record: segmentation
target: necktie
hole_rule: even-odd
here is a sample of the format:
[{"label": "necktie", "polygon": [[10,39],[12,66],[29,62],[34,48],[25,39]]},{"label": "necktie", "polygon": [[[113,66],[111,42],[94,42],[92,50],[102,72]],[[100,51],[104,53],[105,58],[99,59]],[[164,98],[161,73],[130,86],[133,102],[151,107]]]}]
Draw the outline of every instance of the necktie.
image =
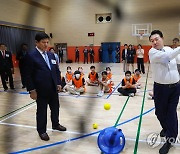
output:
[{"label": "necktie", "polygon": [[5,51],[2,51],[3,58],[5,58]]},{"label": "necktie", "polygon": [[43,52],[45,61],[51,71],[51,66],[50,65],[48,56],[46,52]]}]

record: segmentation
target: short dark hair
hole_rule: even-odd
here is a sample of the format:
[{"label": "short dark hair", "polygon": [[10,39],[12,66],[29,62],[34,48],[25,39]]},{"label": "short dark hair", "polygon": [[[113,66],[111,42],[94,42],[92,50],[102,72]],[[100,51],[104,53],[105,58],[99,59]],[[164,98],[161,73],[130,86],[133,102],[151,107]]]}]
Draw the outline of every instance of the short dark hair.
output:
[{"label": "short dark hair", "polygon": [[70,69],[72,68],[69,66],[67,66],[67,70]]},{"label": "short dark hair", "polygon": [[179,42],[179,39],[178,38],[174,38],[173,41],[175,41]]},{"label": "short dark hair", "polygon": [[150,35],[149,38],[150,41],[151,36],[155,34],[158,34],[162,39],[163,37],[163,33],[159,30],[153,30]]},{"label": "short dark hair", "polygon": [[107,75],[107,71],[103,71],[102,74],[103,75]]},{"label": "short dark hair", "polygon": [[4,43],[0,43],[0,47],[2,45],[6,46],[6,44]]},{"label": "short dark hair", "polygon": [[79,74],[81,74],[81,72],[77,70],[74,72],[74,75]]},{"label": "short dark hair", "polygon": [[106,71],[109,70],[111,71],[111,68],[110,67],[106,67]]},{"label": "short dark hair", "polygon": [[124,44],[124,46],[129,46],[126,44]]},{"label": "short dark hair", "polygon": [[35,40],[39,42],[40,41],[44,39],[49,39],[50,37],[44,32],[40,32],[36,34],[35,39]]},{"label": "short dark hair", "polygon": [[91,66],[90,69],[95,69],[95,66]]},{"label": "short dark hair", "polygon": [[136,69],[135,72],[142,72],[138,69]]},{"label": "short dark hair", "polygon": [[129,71],[127,71],[126,70],[125,75],[130,74],[131,76],[131,72]]},{"label": "short dark hair", "polygon": [[140,44],[137,45],[140,46],[142,49],[142,45]]}]

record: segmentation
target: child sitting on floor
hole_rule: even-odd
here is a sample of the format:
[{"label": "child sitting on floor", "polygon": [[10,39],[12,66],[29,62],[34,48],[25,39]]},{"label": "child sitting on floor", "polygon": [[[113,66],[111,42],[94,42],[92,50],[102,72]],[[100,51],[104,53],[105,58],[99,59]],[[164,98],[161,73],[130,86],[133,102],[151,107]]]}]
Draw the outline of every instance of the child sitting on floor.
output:
[{"label": "child sitting on floor", "polygon": [[72,94],[79,95],[85,92],[85,80],[83,76],[81,76],[81,72],[79,71],[75,71],[74,74],[72,81],[72,86],[67,87],[67,90]]},{"label": "child sitting on floor", "polygon": [[135,72],[136,73],[131,76],[134,78],[134,79],[136,83],[135,85],[137,89],[140,89],[141,87],[141,83],[139,81],[141,77],[139,69],[136,69]]},{"label": "child sitting on floor", "polygon": [[90,69],[91,71],[88,76],[89,79],[87,81],[87,85],[90,86],[98,86],[99,84],[98,77],[98,73],[96,73],[95,68],[95,66],[91,66]]},{"label": "child sitting on floor", "polygon": [[104,93],[111,93],[112,91],[112,81],[107,77],[107,73],[108,72],[104,71],[102,73],[102,79],[100,82],[99,80],[100,90],[97,96],[101,96],[100,97],[104,95]]},{"label": "child sitting on floor", "polygon": [[125,76],[123,80],[122,81],[121,86],[122,87],[118,88],[118,92],[123,95],[126,96],[131,96],[131,97],[135,96],[136,90],[136,85],[135,87],[136,82],[135,81],[131,75],[131,72],[130,71],[126,71],[125,74]]},{"label": "child sitting on floor", "polygon": [[114,82],[112,81],[112,77],[111,68],[110,67],[106,67],[107,76],[111,81],[112,86],[114,86]]},{"label": "child sitting on floor", "polygon": [[65,77],[65,82],[66,84],[63,89],[64,93],[67,89],[67,87],[72,85],[73,74],[72,70],[70,66],[69,67],[68,65],[67,70]]},{"label": "child sitting on floor", "polygon": [[84,78],[83,68],[82,67],[78,67],[78,71],[80,71],[82,77],[83,76]]}]

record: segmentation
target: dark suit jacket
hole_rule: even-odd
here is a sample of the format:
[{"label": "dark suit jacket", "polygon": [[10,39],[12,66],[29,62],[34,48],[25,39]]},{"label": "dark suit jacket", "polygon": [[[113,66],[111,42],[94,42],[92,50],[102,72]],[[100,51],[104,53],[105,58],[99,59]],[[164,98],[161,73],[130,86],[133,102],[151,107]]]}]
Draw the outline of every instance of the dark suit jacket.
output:
[{"label": "dark suit jacket", "polygon": [[57,85],[60,85],[61,83],[60,76],[60,72],[57,64],[55,64],[56,60],[54,54],[49,52],[47,52],[47,53],[51,67],[51,71],[49,68],[44,59],[40,53],[36,48],[35,51],[29,52],[26,57],[26,62],[27,60],[26,67],[26,75],[27,91],[30,91],[36,89],[38,95],[42,97],[49,97],[52,93],[57,92]]},{"label": "dark suit jacket", "polygon": [[[125,56],[125,49],[123,49],[122,52],[122,60],[125,60],[127,55],[127,52]],[[127,51],[128,53],[128,48]]]},{"label": "dark suit jacket", "polygon": [[7,70],[13,68],[12,56],[11,52],[7,51],[5,51],[5,57],[4,59],[1,50],[0,52],[0,71],[2,71]]}]

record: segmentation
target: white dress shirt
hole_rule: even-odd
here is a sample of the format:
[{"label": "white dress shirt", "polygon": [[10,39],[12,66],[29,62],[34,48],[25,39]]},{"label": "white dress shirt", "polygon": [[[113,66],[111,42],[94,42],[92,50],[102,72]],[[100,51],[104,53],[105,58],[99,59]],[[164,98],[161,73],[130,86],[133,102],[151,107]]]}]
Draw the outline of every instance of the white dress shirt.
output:
[{"label": "white dress shirt", "polygon": [[158,50],[154,48],[151,48],[149,51],[149,57],[151,65],[152,75],[154,81],[160,84],[173,84],[178,82],[180,78],[179,77],[179,72],[178,74],[176,59],[175,59],[180,53],[180,47],[177,48],[173,50],[172,48],[168,47],[163,47],[163,49],[162,50]]},{"label": "white dress shirt", "polygon": [[136,54],[137,54],[137,58],[144,58],[144,49],[137,49]]}]

